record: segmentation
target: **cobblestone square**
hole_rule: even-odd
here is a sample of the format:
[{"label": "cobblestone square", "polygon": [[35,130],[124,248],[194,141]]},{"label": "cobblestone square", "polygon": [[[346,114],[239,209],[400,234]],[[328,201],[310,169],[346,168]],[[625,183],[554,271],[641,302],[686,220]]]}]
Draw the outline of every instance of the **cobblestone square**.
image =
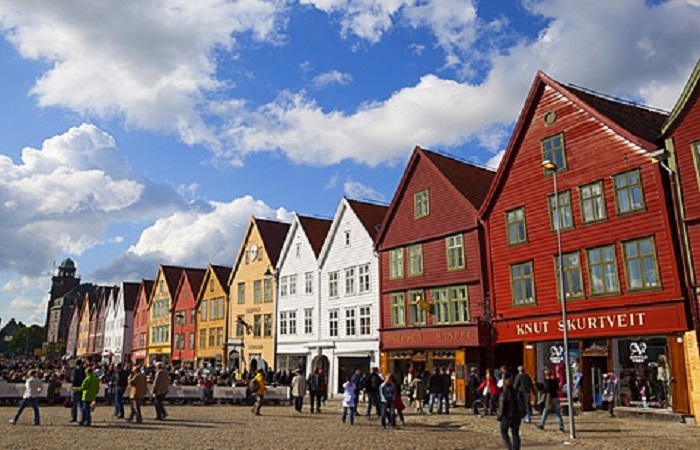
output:
[{"label": "cobblestone square", "polygon": [[[10,449],[47,449],[62,448],[119,449],[203,449],[225,448],[246,449],[495,449],[504,448],[495,419],[476,417],[463,408],[453,409],[450,415],[422,415],[406,414],[406,425],[394,429],[382,429],[378,418],[357,417],[354,427],[340,422],[340,402],[331,400],[321,414],[309,415],[307,407],[301,415],[288,406],[265,406],[260,417],[252,416],[249,407],[229,405],[168,405],[168,420],[156,423],[153,406],[144,406],[144,423],[136,424],[113,418],[111,406],[99,405],[93,416],[93,427],[84,428],[68,422],[69,410],[59,406],[41,407],[42,426],[32,426],[32,409],[26,410],[16,426],[7,422],[17,410],[13,407],[1,407],[0,447]],[[577,448],[621,450],[661,450],[672,449],[687,450],[700,448],[700,428],[673,422],[655,421],[633,418],[608,418],[605,412],[579,414],[576,418],[578,438],[570,443],[567,434],[556,432],[556,423],[550,419],[546,431],[540,431],[531,424],[522,424],[523,449],[540,449]]]}]

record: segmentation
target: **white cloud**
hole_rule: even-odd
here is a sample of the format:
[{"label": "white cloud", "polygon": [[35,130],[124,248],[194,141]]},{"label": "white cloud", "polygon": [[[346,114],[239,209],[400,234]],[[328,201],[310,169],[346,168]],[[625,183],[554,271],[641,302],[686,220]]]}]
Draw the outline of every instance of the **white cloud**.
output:
[{"label": "white cloud", "polygon": [[316,88],[321,88],[326,87],[333,84],[345,85],[350,84],[353,80],[352,76],[348,73],[343,73],[336,70],[332,70],[318,75],[313,78],[312,83]]},{"label": "white cloud", "polygon": [[345,195],[352,199],[373,201],[378,202],[383,202],[387,199],[382,193],[374,189],[359,182],[348,179],[343,185],[344,189]]},{"label": "white cloud", "polygon": [[505,150],[501,150],[494,155],[489,159],[487,161],[485,164],[486,166],[491,168],[495,170],[498,169],[499,166],[501,162],[505,152]]}]

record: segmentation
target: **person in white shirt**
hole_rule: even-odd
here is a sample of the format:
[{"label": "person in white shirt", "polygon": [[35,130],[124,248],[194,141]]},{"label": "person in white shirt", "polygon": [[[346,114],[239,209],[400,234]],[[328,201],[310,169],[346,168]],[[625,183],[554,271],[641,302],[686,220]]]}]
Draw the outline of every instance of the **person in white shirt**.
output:
[{"label": "person in white shirt", "polygon": [[25,408],[28,404],[32,406],[34,413],[34,425],[36,426],[40,425],[40,416],[38,402],[39,397],[42,391],[42,381],[35,377],[36,371],[31,369],[28,373],[28,378],[25,384],[25,392],[17,412],[13,419],[10,419],[9,423],[16,424]]}]

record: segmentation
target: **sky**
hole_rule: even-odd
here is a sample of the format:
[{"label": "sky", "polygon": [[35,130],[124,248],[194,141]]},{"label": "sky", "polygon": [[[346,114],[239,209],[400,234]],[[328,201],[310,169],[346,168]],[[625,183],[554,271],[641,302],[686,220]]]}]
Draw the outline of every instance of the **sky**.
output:
[{"label": "sky", "polygon": [[83,282],[109,284],[155,278],[159,263],[205,268],[207,263],[232,265],[250,216],[290,220],[292,213],[331,218],[342,196],[389,204],[411,153],[418,146],[496,168],[538,69],[557,80],[670,111],[700,54],[700,0],[592,0],[584,2],[565,0],[478,1],[472,0],[142,0],[0,0],[0,316],[4,324],[12,317],[29,324],[43,324],[52,274],[62,259],[73,258]]}]

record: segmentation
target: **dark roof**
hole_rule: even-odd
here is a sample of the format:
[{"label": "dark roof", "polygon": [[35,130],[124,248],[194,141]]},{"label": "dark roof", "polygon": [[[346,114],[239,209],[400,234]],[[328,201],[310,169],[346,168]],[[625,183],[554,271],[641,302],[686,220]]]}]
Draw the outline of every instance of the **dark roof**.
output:
[{"label": "dark roof", "polygon": [[220,284],[225,287],[231,274],[232,268],[233,267],[227,266],[213,265],[212,263],[211,267]]},{"label": "dark roof", "polygon": [[134,312],[141,306],[139,304],[141,297],[139,294],[144,290],[144,297],[147,304],[150,299],[151,293],[155,282],[154,280],[142,279],[140,285],[139,283],[139,288],[135,304],[134,305]]},{"label": "dark roof", "polygon": [[685,114],[693,103],[694,99],[700,95],[700,58],[696,63],[683,89],[662,129],[662,133],[666,136],[672,131],[676,124],[680,122]]},{"label": "dark roof", "polygon": [[388,206],[355,200],[347,200],[351,207],[362,223],[369,235],[373,240],[377,235],[388,209]]},{"label": "dark roof", "polygon": [[177,284],[181,275],[182,271],[186,267],[175,266],[161,265],[165,280],[168,287],[169,293],[172,297],[174,295],[177,288]]},{"label": "dark roof", "polygon": [[123,289],[124,309],[127,311],[133,311],[136,301],[140,287],[140,283],[134,282],[123,282]]},{"label": "dark roof", "polygon": [[290,225],[287,223],[266,219],[254,218],[259,232],[264,244],[264,246],[270,260],[271,266],[276,266],[278,260]]},{"label": "dark roof", "polygon": [[206,274],[206,269],[197,269],[187,268],[189,269],[184,269],[183,273],[189,280],[192,292],[196,295],[198,294],[204,278]]},{"label": "dark roof", "polygon": [[331,225],[332,221],[328,219],[317,218],[313,217],[303,216],[299,215],[299,221],[311,245],[316,257],[318,257]]},{"label": "dark roof", "polygon": [[425,149],[421,149],[426,156],[438,169],[453,186],[478,210],[489,191],[490,186],[495,176],[495,171],[457,160],[453,158],[430,151]]},{"label": "dark roof", "polygon": [[654,111],[642,106],[626,103],[611,98],[607,98],[592,92],[569,86],[564,87],[590,106],[632,134],[640,137],[649,142],[654,142],[661,133],[662,126],[669,115],[658,111]]}]

